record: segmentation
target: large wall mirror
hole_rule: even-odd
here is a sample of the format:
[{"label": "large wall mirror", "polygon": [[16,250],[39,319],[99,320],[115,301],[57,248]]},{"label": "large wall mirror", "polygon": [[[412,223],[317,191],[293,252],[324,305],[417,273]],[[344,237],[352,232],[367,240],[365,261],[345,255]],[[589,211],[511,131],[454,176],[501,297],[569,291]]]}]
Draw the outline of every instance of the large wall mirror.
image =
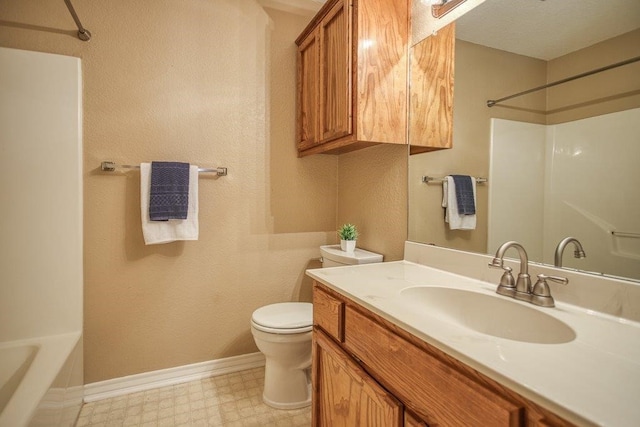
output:
[{"label": "large wall mirror", "polygon": [[[409,156],[409,240],[473,252],[494,253],[502,242],[515,239],[523,244],[533,261],[554,265],[555,248],[563,238],[571,236],[580,240],[587,258],[574,258],[574,244],[567,245],[561,262],[564,267],[640,280],[640,60],[640,2],[636,0],[589,1],[487,0],[456,21],[456,39],[453,148]],[[437,181],[423,183],[422,176],[443,177],[451,173],[487,178],[487,182],[476,185],[476,225],[474,230],[453,230],[445,223],[442,205],[442,184]],[[636,58],[631,63],[509,99],[488,108],[487,102]]]}]

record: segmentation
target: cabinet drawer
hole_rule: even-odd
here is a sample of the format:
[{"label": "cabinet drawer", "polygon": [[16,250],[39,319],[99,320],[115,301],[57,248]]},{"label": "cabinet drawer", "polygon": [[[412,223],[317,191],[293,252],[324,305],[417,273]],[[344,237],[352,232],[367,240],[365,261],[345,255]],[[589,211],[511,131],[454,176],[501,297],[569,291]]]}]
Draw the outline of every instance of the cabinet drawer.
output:
[{"label": "cabinet drawer", "polygon": [[519,426],[523,417],[523,408],[494,393],[407,341],[397,336],[382,326],[350,307],[346,307],[345,318],[345,347],[357,357],[379,381],[429,425],[450,426]]},{"label": "cabinet drawer", "polygon": [[340,342],[344,342],[344,302],[340,301],[321,289],[318,285],[314,285],[313,296],[313,316],[314,324],[319,326],[333,338]]}]

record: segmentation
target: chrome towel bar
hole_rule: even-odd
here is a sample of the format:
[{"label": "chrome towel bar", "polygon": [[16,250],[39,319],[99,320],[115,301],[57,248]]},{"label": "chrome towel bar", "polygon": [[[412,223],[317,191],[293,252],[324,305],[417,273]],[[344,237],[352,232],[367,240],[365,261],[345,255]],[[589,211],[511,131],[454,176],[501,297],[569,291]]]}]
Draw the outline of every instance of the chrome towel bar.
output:
[{"label": "chrome towel bar", "polygon": [[611,234],[618,237],[619,237],[640,238],[640,233],[627,232],[611,231]]},{"label": "chrome towel bar", "polygon": [[[107,161],[103,161],[101,164],[101,170],[105,172],[112,172],[117,170],[115,169],[140,169],[140,165],[119,165],[113,162]],[[216,168],[198,168],[198,173],[215,173],[219,176],[227,176],[227,167],[218,167]]]}]

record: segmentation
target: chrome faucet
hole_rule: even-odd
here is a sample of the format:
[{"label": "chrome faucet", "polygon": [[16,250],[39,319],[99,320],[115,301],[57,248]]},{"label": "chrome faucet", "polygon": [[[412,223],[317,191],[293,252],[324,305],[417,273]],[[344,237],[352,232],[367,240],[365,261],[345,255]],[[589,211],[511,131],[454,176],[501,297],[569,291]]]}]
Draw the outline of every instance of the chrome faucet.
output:
[{"label": "chrome faucet", "polygon": [[[513,297],[517,299],[530,302],[532,297],[531,290],[531,280],[528,271],[528,256],[523,246],[517,242],[513,241],[509,241],[502,244],[498,249],[492,261],[489,266],[495,268],[502,268],[505,272],[502,277],[501,282],[496,292],[502,295]],[[520,261],[520,270],[514,287],[513,284],[513,278],[511,275],[511,268],[504,266],[503,261],[505,252],[512,247],[518,250]]]},{"label": "chrome faucet", "polygon": [[573,243],[575,247],[574,256],[576,258],[585,258],[586,255],[580,242],[576,238],[572,237],[567,237],[562,240],[558,244],[555,251],[554,262],[554,267],[562,267],[562,263],[563,253],[565,248],[569,243]]}]

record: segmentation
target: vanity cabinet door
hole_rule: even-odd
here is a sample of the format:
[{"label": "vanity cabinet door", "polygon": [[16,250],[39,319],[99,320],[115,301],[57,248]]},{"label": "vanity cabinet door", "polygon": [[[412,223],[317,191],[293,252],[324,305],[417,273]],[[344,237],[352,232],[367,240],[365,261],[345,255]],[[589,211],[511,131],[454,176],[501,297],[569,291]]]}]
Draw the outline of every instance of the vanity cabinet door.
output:
[{"label": "vanity cabinet door", "polygon": [[403,423],[403,409],[400,403],[374,380],[349,356],[336,344],[320,330],[315,329],[313,336],[313,391],[314,395],[312,411],[313,426],[370,426],[401,427]]},{"label": "vanity cabinet door", "polygon": [[485,388],[449,365],[437,359],[422,349],[405,340],[348,305],[345,311],[345,349],[359,359],[369,372],[387,389],[430,425],[447,426],[521,426],[524,413],[524,408]]}]

